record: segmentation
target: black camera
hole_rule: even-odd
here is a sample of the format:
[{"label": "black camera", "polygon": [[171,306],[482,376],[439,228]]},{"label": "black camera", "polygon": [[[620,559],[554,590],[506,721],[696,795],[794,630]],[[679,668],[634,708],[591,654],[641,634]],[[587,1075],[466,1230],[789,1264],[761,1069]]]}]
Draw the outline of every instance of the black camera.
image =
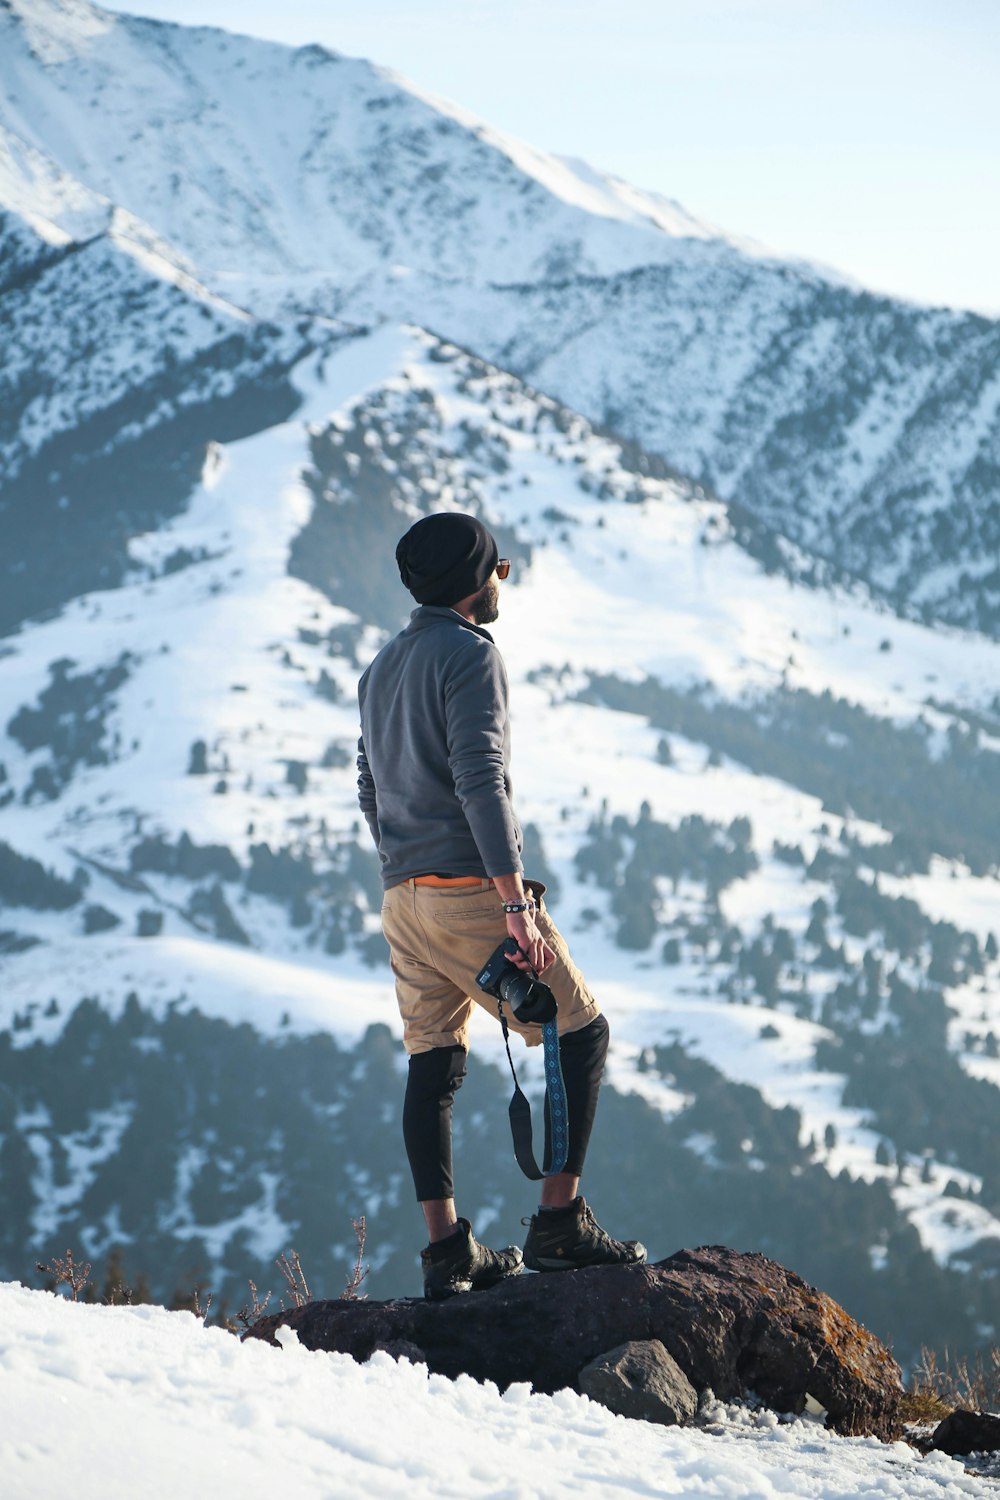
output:
[{"label": "black camera", "polygon": [[484,992],[509,1004],[516,1019],[522,1023],[543,1024],[556,1016],[557,1008],[554,994],[549,987],[512,963],[508,951],[508,945],[514,941],[508,937],[492,954],[478,975],[476,982]]}]

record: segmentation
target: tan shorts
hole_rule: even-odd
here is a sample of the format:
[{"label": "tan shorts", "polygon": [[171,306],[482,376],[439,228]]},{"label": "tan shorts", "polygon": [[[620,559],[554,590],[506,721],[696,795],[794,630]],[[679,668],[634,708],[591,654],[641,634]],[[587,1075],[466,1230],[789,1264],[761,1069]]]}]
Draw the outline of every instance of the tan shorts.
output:
[{"label": "tan shorts", "polygon": [[[474,1005],[480,1005],[497,1019],[497,1000],[477,988],[476,977],[494,950],[508,935],[499,893],[484,879],[480,888],[465,886],[454,888],[417,885],[408,880],[385,891],[382,910],[383,929],[389,945],[399,1007],[404,1025],[404,1045],[409,1055],[456,1044],[468,1049],[469,1026]],[[541,900],[542,884],[532,883],[539,905],[535,915],[536,925],[557,957],[542,977],[555,993],[560,1035],[582,1029],[599,1014],[599,1008]],[[504,1013],[511,1030],[523,1036],[528,1046],[541,1043],[541,1025],[517,1023],[504,1001]]]}]

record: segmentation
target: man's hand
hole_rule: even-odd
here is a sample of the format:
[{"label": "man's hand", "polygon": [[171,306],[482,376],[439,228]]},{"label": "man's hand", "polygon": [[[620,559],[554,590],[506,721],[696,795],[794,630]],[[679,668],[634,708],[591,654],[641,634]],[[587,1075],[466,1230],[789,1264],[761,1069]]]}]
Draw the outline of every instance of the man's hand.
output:
[{"label": "man's hand", "polygon": [[[519,952],[509,954],[511,962],[520,969],[533,971],[538,977],[555,961],[555,954],[546,942],[534,920],[533,908],[522,912],[506,913],[506,923],[509,936],[516,942]],[[521,874],[510,873],[491,877],[497,892],[503,902],[532,902],[531,893],[526,892]]]},{"label": "man's hand", "polygon": [[520,969],[533,971],[536,976],[540,976],[554,963],[555,955],[538,929],[531,911],[520,913],[508,913],[506,919],[508,935],[517,943],[518,953],[511,952],[508,943],[508,955],[512,963]]}]

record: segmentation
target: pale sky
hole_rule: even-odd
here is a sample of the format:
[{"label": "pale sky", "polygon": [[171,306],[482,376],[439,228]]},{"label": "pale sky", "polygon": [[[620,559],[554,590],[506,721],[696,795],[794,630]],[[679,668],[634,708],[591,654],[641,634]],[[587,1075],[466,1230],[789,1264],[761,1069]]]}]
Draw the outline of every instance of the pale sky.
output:
[{"label": "pale sky", "polygon": [[460,104],[489,123],[546,150],[580,157],[637,185],[676,198],[692,213],[784,253],[830,264],[876,290],[1000,315],[1000,3],[996,0],[308,0],[104,0],[108,7],[190,24],[216,25],[297,45],[313,42],[393,68],[418,86]]}]

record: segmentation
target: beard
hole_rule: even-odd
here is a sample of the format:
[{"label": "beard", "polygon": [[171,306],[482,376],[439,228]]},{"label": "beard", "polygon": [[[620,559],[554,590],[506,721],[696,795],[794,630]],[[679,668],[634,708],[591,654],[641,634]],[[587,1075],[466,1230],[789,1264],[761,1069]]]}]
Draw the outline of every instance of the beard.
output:
[{"label": "beard", "polygon": [[486,625],[497,620],[499,615],[499,587],[495,579],[490,579],[475,598],[473,606],[473,618],[475,623],[479,625]]}]

